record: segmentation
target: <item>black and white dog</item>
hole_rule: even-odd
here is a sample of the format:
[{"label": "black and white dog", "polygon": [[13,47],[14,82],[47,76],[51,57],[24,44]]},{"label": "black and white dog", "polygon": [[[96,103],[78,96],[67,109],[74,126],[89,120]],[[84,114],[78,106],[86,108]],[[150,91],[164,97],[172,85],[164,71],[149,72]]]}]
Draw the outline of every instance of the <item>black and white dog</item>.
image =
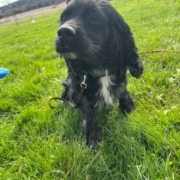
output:
[{"label": "black and white dog", "polygon": [[[126,74],[128,68],[132,76],[139,78],[143,72],[143,66],[137,51],[135,44],[134,39],[129,27],[115,9],[111,6],[107,0],[68,0],[66,9],[62,13],[60,19],[61,25],[57,32],[57,36],[55,40],[56,51],[65,59],[68,69],[68,75],[66,80],[62,83],[65,89],[65,90],[61,97],[69,101],[73,101],[82,114],[82,129],[87,138],[87,145],[91,148],[95,148],[102,137],[101,129],[98,124],[98,122],[93,111],[94,107],[100,107],[100,108],[108,106],[119,100],[119,107],[124,114],[129,113],[133,110],[134,104],[126,87],[127,83]],[[83,83],[83,92],[79,93],[82,90],[81,83]]]}]

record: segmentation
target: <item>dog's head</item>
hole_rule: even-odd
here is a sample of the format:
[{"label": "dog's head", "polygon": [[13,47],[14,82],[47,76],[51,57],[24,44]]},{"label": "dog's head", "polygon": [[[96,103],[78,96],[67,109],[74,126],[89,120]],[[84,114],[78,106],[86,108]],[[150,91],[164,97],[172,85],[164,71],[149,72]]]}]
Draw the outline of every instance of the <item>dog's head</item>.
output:
[{"label": "dog's head", "polygon": [[56,50],[63,56],[71,58],[76,58],[74,57],[83,58],[97,55],[99,51],[100,51],[108,36],[109,32],[108,22],[109,22],[108,18],[105,12],[105,7],[107,8],[108,4],[106,1],[102,0],[97,1],[93,0],[73,0],[68,3],[66,9],[62,13],[60,19],[61,25],[57,33],[56,42]]},{"label": "dog's head", "polygon": [[120,64],[128,66],[128,60],[132,58],[132,54],[137,60],[138,56],[137,51],[129,26],[125,23],[123,19],[117,12],[109,3],[107,0],[69,0],[66,9],[62,13],[60,17],[60,21],[61,25],[57,32],[56,43],[56,51],[66,58],[71,59],[77,59],[85,61],[90,61],[95,64],[100,64],[117,63],[117,60],[120,60]]}]

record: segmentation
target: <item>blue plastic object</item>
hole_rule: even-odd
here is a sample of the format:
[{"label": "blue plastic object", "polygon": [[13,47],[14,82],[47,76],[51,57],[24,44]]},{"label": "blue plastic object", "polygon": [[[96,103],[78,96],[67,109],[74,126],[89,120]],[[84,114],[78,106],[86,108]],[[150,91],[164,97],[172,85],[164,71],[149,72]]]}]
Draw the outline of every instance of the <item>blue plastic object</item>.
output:
[{"label": "blue plastic object", "polygon": [[3,78],[11,72],[6,68],[0,68],[0,79]]}]

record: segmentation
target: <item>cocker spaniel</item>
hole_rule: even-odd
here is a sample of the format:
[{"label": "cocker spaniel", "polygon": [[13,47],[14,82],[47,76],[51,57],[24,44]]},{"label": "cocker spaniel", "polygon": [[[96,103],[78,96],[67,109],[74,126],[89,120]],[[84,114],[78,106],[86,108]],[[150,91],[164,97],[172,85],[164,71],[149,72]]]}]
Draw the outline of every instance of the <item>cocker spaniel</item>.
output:
[{"label": "cocker spaniel", "polygon": [[62,99],[68,104],[72,104],[69,101],[73,102],[82,114],[82,131],[86,134],[87,144],[91,149],[96,148],[102,137],[102,132],[95,115],[93,111],[94,107],[102,108],[111,105],[118,100],[120,109],[124,114],[129,113],[133,110],[134,104],[132,99],[126,87],[127,83],[126,73],[128,69],[133,77],[139,78],[143,72],[143,66],[138,53],[131,30],[121,16],[110,4],[107,0],[67,0],[67,6],[60,16],[60,27],[57,32],[55,43],[56,50],[65,60],[68,70],[68,75],[66,79],[62,84],[65,89],[62,95]]}]

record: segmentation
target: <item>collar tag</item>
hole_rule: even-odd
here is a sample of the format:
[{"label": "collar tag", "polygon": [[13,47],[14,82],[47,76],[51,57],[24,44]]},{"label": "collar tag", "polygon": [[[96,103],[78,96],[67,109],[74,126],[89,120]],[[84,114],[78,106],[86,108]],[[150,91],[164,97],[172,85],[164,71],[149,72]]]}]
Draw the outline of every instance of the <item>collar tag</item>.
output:
[{"label": "collar tag", "polygon": [[87,72],[84,76],[83,80],[80,85],[80,87],[86,89],[87,87],[86,78],[87,80]]}]

